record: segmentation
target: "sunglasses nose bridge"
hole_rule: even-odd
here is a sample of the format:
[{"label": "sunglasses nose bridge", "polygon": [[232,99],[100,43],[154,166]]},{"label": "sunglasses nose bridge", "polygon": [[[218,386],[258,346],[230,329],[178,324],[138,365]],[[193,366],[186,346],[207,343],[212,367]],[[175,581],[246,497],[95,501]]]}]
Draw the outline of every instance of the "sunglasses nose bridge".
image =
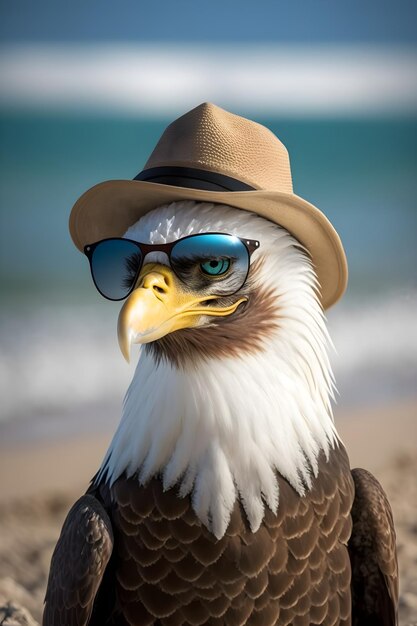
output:
[{"label": "sunglasses nose bridge", "polygon": [[167,253],[162,251],[151,251],[146,254],[143,261],[143,265],[150,263],[153,263],[167,265],[169,264],[169,258]]}]

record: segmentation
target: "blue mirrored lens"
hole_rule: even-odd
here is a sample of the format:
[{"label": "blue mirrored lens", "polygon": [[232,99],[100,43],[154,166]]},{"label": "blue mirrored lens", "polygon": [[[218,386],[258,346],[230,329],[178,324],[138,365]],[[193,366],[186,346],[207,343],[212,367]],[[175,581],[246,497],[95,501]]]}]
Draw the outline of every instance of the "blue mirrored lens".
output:
[{"label": "blue mirrored lens", "polygon": [[[171,265],[177,275],[181,278],[182,268],[189,267],[191,263],[202,265],[204,273],[221,276],[221,272],[211,272],[206,269],[211,266],[216,268],[222,265],[227,271],[227,276],[233,274],[232,288],[233,284],[233,292],[237,291],[245,282],[249,268],[249,253],[245,245],[235,236],[224,234],[207,233],[188,237],[178,241],[172,249],[171,254]],[[224,294],[224,289],[219,285],[220,291]]]},{"label": "blue mirrored lens", "polygon": [[91,263],[91,267],[93,278],[97,288],[104,297],[114,300],[119,300],[125,298],[133,288],[142,263],[142,255],[138,247],[133,243],[127,240],[119,239],[113,239],[100,242],[95,248],[92,254]]}]

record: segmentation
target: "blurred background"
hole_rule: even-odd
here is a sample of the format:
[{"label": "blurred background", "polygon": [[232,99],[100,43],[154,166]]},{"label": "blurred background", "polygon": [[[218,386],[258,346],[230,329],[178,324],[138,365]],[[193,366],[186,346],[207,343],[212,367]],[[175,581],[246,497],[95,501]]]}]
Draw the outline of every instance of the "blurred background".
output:
[{"label": "blurred background", "polygon": [[413,0],[316,0],[309,2],[264,0],[255,4],[246,0],[151,2],[128,0],[118,3],[95,0],[58,3],[53,0],[0,2],[0,258],[1,266],[0,369],[0,439],[5,442],[114,428],[134,365],[126,366],[117,347],[116,322],[120,305],[100,298],[90,279],[87,261],[71,243],[67,225],[70,209],[79,195],[93,184],[112,178],[131,179],[140,171],[167,123],[205,100],[268,125],[285,144],[290,153],[295,191],[325,212],[342,237],[351,271],[347,296],[328,313],[330,330],[337,352],[332,357],[342,408],[384,405],[415,396],[417,389],[417,3]]}]

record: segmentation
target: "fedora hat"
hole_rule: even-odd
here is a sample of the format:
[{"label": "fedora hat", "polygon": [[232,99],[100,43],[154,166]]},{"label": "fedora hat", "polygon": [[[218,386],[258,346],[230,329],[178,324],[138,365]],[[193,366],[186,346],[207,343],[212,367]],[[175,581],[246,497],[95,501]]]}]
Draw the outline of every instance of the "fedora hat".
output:
[{"label": "fedora hat", "polygon": [[77,201],[72,209],[69,224],[71,236],[77,248],[83,251],[84,246],[105,238],[122,236],[130,226],[146,213],[164,204],[181,200],[191,200],[224,204],[255,213],[287,229],[310,253],[320,286],[321,303],[326,310],[344,294],[347,283],[347,263],[343,247],[338,234],[323,213],[310,203],[293,193],[291,173],[288,152],[280,140],[266,127],[226,111],[210,103],[204,103],[172,122],[164,132],[142,171],[132,180],[114,180],[103,182],[86,191]]}]

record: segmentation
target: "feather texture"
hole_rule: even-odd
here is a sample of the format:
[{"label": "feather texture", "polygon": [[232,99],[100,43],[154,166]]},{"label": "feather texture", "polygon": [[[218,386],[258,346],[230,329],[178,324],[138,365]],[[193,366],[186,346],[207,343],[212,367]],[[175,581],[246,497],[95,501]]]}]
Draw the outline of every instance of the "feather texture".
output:
[{"label": "feather texture", "polygon": [[391,508],[382,487],[371,473],[362,469],[354,469],[352,473],[355,485],[355,499],[352,509],[353,531],[349,543],[349,550],[352,566],[352,587],[353,605],[352,626],[358,626],[365,624],[372,626],[396,626],[398,618],[398,567],[396,551],[394,526]]},{"label": "feather texture", "polygon": [[[120,477],[110,489],[107,484],[92,487],[88,498],[101,501],[111,517],[115,541],[112,562],[108,569],[108,587],[116,591],[115,605],[109,611],[106,592],[97,597],[91,622],[81,608],[76,614],[74,600],[68,608],[67,597],[72,597],[71,585],[49,583],[44,624],[119,626],[224,624],[230,626],[279,626],[320,624],[324,626],[350,626],[350,563],[346,545],[351,529],[350,510],[353,498],[353,484],[345,451],[342,447],[331,452],[328,461],[322,453],[318,458],[319,478],[313,480],[309,493],[302,498],[283,477],[277,477],[282,499],[278,514],[267,511],[257,532],[251,531],[243,508],[236,502],[226,531],[219,541],[207,530],[193,510],[190,497],[179,498],[176,488],[165,491],[161,480],[155,477],[145,486],[139,486],[135,477]],[[79,518],[70,512],[53,560],[50,581],[68,571],[68,555],[65,551],[72,541],[72,551],[82,544],[74,542]],[[79,572],[90,572],[98,557],[90,550],[80,549],[78,556]],[[59,611],[60,621],[51,621],[52,610]]]},{"label": "feather texture", "polygon": [[113,532],[110,520],[101,503],[91,495],[84,495],[74,505],[68,514],[52,557],[50,572],[48,581],[43,619],[44,626],[85,625],[89,623],[98,589],[102,581],[105,570],[111,556],[113,547]]}]

